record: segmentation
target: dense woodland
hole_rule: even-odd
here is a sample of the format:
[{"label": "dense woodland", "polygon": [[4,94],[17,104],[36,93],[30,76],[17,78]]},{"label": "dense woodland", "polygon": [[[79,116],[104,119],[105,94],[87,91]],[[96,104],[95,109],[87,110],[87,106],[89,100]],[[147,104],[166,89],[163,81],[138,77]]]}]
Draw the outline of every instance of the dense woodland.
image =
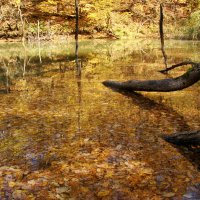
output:
[{"label": "dense woodland", "polygon": [[[138,37],[158,37],[157,25],[159,18],[159,4],[163,2],[165,16],[166,36],[171,38],[192,39],[200,39],[199,29],[200,5],[200,0],[170,0],[162,1],[152,0],[148,1],[144,0],[103,0],[91,1],[79,0],[80,20],[80,34],[90,38],[106,38],[104,37],[120,38],[129,36]],[[58,36],[68,37],[70,35],[74,34],[75,24],[75,13],[74,2],[69,0],[1,0],[0,5],[0,26],[2,27],[0,31],[0,38],[5,39],[19,39],[23,34],[27,40],[34,40],[37,36],[38,22],[39,24],[42,38],[46,40],[54,39]]]}]

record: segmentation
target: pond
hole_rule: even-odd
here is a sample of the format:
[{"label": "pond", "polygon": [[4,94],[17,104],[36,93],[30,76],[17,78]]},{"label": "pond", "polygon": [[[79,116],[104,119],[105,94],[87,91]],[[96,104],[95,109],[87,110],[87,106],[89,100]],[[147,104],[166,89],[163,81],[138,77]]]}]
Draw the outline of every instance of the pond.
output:
[{"label": "pond", "polygon": [[[78,62],[82,72],[77,71],[74,54],[75,50],[75,42],[58,42],[31,43],[24,46],[20,43],[0,43],[0,159],[0,199],[103,199],[125,200],[136,199],[200,199],[200,174],[197,163],[183,151],[176,148],[165,142],[160,136],[180,131],[200,129],[200,86],[198,82],[191,87],[181,91],[169,93],[153,93],[141,92],[137,94],[121,94],[113,91],[103,86],[102,81],[109,79],[115,80],[144,79],[159,79],[181,75],[188,68],[182,67],[171,72],[167,75],[159,73],[164,67],[159,41],[153,40],[116,41],[100,40],[80,41]],[[169,65],[190,59],[199,62],[200,58],[200,43],[185,41],[166,41],[166,50]]]}]

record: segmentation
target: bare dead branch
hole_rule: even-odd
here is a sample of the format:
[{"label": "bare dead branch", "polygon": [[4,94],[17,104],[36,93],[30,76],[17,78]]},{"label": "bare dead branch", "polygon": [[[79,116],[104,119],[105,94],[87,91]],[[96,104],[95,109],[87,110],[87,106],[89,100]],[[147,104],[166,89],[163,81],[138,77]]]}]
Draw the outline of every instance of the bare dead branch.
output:
[{"label": "bare dead branch", "polygon": [[198,81],[200,80],[200,64],[195,64],[190,70],[186,72],[181,76],[174,78],[170,78],[158,80],[131,80],[123,82],[113,81],[108,80],[103,82],[104,85],[113,89],[119,89],[131,91],[140,91],[159,92],[165,92],[176,91],[184,89],[194,84]]},{"label": "bare dead branch", "polygon": [[193,65],[197,65],[200,63],[196,63],[191,61],[186,61],[173,65],[170,67],[163,70],[161,70],[158,72],[165,73],[178,67],[186,65],[190,65],[195,66]]},{"label": "bare dead branch", "polygon": [[168,142],[176,145],[185,146],[199,146],[200,144],[200,130],[196,130],[198,131],[191,131],[181,132],[175,133],[171,135],[167,135],[161,137]]}]

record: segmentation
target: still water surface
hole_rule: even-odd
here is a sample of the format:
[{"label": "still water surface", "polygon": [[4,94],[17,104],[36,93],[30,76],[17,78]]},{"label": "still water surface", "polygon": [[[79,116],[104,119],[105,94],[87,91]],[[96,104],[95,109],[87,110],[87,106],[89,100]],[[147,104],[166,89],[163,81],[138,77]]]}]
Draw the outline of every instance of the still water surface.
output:
[{"label": "still water surface", "polygon": [[[179,76],[188,68],[177,69],[165,76],[157,71],[164,67],[163,60],[158,41],[116,41],[92,40],[79,42],[79,66],[81,66],[81,74],[77,72],[74,53],[74,43],[66,42],[56,43],[28,44],[24,47],[19,43],[0,43],[0,187],[0,199],[123,199],[200,199],[198,161],[191,162],[192,157],[189,152],[177,149],[161,139],[161,135],[179,131],[200,129],[200,88],[198,83],[193,86],[182,91],[169,93],[159,93],[121,94],[104,87],[101,82],[108,79],[120,80],[139,79],[158,79]],[[168,55],[168,61],[169,65],[190,59],[194,61],[200,61],[200,42],[167,41],[166,51]]]}]

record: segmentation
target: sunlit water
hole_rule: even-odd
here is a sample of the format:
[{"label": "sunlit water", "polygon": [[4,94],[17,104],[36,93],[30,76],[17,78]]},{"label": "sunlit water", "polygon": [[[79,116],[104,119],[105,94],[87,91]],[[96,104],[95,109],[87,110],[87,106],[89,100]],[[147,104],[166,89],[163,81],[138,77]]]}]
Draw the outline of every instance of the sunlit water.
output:
[{"label": "sunlit water", "polygon": [[[199,109],[200,95],[200,88],[198,83],[182,91],[167,93],[140,93],[140,95],[117,93],[103,86],[102,81],[109,79],[117,80],[142,79],[159,79],[181,75],[187,68],[183,67],[165,75],[158,72],[164,65],[158,41],[82,41],[79,45],[79,57],[78,62],[81,67],[81,73],[77,69],[74,53],[74,43],[42,43],[40,47],[37,43],[25,45],[10,43],[0,43],[0,194],[0,199],[112,199],[116,200],[143,199],[200,199],[199,191],[200,175],[196,161],[191,162],[191,157],[162,140],[160,136],[179,131],[200,129]],[[169,65],[190,59],[194,61],[200,61],[200,42],[166,41],[166,51]]]}]

